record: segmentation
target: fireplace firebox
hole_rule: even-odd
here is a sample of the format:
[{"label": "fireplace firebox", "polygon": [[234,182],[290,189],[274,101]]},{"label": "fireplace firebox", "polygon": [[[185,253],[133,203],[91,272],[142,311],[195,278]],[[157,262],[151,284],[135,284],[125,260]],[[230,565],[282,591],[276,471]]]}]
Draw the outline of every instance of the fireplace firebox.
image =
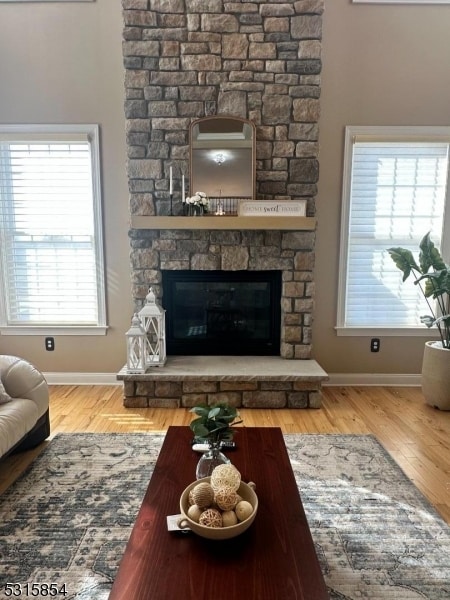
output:
[{"label": "fireplace firebox", "polygon": [[251,271],[227,271],[167,270],[162,272],[163,299],[162,303],[166,311],[166,332],[167,354],[172,355],[280,355],[281,283],[281,270]]}]

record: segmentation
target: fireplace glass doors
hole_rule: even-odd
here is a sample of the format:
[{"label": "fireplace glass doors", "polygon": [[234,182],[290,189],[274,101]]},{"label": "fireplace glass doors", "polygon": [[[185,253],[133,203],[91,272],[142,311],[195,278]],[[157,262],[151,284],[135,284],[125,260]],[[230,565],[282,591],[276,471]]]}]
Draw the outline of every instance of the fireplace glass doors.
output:
[{"label": "fireplace glass doors", "polygon": [[173,355],[280,355],[281,285],[281,271],[189,271],[162,271],[163,296],[162,303],[166,311],[166,331],[167,353]]}]

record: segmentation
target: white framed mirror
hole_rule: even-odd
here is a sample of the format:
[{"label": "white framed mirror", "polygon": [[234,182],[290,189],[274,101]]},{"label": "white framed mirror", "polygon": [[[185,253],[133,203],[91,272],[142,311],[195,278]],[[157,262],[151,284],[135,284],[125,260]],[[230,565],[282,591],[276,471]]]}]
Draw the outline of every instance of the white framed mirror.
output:
[{"label": "white framed mirror", "polygon": [[215,208],[218,201],[222,204],[231,208],[225,212],[235,212],[235,207],[239,199],[253,199],[255,195],[255,126],[251,121],[230,116],[213,116],[203,118],[192,122],[190,130],[190,194],[201,191],[206,193]]}]

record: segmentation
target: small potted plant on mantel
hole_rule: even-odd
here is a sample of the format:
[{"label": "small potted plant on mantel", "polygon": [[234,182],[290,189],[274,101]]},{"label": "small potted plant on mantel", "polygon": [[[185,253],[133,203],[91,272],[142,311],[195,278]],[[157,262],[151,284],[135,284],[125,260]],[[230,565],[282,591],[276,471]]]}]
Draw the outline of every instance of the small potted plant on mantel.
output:
[{"label": "small potted plant on mantel", "polygon": [[420,242],[419,265],[415,260],[411,251],[405,248],[395,247],[387,250],[396,265],[403,273],[403,282],[412,274],[415,279],[414,283],[418,285],[430,309],[431,315],[422,316],[420,321],[428,327],[436,326],[440,336],[440,341],[427,341],[425,346],[422,369],[422,390],[427,403],[443,410],[450,410],[450,266],[444,262],[439,251],[431,240],[428,232]]},{"label": "small potted plant on mantel", "polygon": [[232,407],[225,403],[220,403],[212,406],[202,405],[193,407],[190,411],[196,414],[197,418],[190,423],[190,428],[198,440],[202,440],[209,445],[209,449],[203,454],[198,463],[196,473],[197,479],[203,478],[211,475],[212,471],[217,464],[230,463],[229,459],[220,451],[220,445],[222,441],[232,441],[235,432],[233,426],[242,422],[236,408]]}]

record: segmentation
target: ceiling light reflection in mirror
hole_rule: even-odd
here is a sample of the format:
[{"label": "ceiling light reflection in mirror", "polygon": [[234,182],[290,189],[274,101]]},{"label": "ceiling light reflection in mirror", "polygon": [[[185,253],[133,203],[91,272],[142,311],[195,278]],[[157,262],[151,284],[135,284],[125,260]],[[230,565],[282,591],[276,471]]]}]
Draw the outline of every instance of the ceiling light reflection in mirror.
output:
[{"label": "ceiling light reflection in mirror", "polygon": [[191,127],[191,193],[198,191],[203,191],[211,198],[229,197],[254,198],[254,185],[255,171],[254,150],[255,142],[254,125],[249,121],[228,117],[219,116],[202,119],[194,122]]}]

